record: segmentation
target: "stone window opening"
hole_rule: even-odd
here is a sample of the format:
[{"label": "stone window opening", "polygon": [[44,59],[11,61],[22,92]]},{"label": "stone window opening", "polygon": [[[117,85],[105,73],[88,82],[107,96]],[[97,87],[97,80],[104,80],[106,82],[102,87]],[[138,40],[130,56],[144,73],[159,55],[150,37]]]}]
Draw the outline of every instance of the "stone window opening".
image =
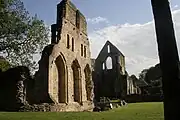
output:
[{"label": "stone window opening", "polygon": [[74,51],[74,38],[72,38],[72,51]]},{"label": "stone window opening", "polygon": [[76,26],[79,30],[80,26],[80,14],[78,9],[76,12]]},{"label": "stone window opening", "polygon": [[91,101],[91,96],[92,90],[93,86],[92,88],[91,77],[91,70],[88,64],[87,64],[84,70],[85,76],[86,90],[86,94],[87,100]]},{"label": "stone window opening", "polygon": [[112,59],[110,56],[106,59],[106,65],[108,70],[113,68]]},{"label": "stone window opening", "polygon": [[81,44],[81,56],[83,56],[83,44]]},{"label": "stone window opening", "polygon": [[108,47],[108,53],[110,53],[110,46],[108,44],[107,49]]},{"label": "stone window opening", "polygon": [[79,69],[81,69],[79,64],[77,60],[74,60],[72,64],[73,78],[73,83],[74,81],[73,87],[74,85],[73,89],[74,87],[74,102],[76,102],[81,103],[82,101],[82,95],[81,91],[82,93],[81,79],[81,70]]},{"label": "stone window opening", "polygon": [[105,63],[102,64],[102,69],[105,70]]},{"label": "stone window opening", "polygon": [[86,59],[86,46],[84,46],[84,56]]},{"label": "stone window opening", "polygon": [[70,46],[70,37],[68,33],[67,35],[67,47],[69,50]]}]

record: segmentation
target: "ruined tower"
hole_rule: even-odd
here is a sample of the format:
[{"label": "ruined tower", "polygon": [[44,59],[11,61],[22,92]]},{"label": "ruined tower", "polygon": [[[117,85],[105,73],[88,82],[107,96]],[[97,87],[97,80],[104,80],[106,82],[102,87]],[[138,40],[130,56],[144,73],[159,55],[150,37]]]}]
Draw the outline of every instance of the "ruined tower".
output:
[{"label": "ruined tower", "polygon": [[92,103],[93,97],[93,93],[91,69],[90,51],[89,46],[89,42],[87,34],[87,25],[85,17],[83,15],[70,0],[62,0],[57,6],[57,22],[51,26],[52,37],[51,38],[51,44],[44,49],[42,57],[39,63],[39,70],[36,75],[36,90],[37,92],[35,101],[39,103],[44,102],[52,102],[57,104],[56,111],[80,111],[92,109],[93,105]]}]

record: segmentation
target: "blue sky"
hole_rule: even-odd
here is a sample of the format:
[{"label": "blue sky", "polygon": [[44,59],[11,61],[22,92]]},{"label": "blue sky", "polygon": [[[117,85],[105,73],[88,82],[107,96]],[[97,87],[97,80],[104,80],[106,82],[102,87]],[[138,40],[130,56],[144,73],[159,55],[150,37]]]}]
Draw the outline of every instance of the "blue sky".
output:
[{"label": "blue sky", "polygon": [[[104,18],[107,18],[110,22],[110,24],[121,24],[128,23],[132,24],[137,23],[144,23],[149,21],[152,20],[152,16],[150,0],[71,0],[82,12],[87,18],[96,18],[94,17],[100,16]],[[55,22],[56,18],[56,5],[62,0],[23,0],[25,6],[30,12],[33,16],[36,12],[37,13],[39,17],[43,20],[49,25],[50,25]],[[179,5],[180,1],[178,0],[172,0],[171,2],[172,6]],[[89,29],[90,30],[94,29],[94,27],[90,25],[89,27],[88,25]],[[107,25],[101,25],[100,28],[105,26]]]},{"label": "blue sky", "polygon": [[[72,0],[72,1],[82,13],[86,16],[88,23],[88,33],[90,40],[92,57],[95,58],[107,40],[110,40],[113,44],[117,46],[122,53],[126,56],[126,67],[129,73],[137,75],[142,69],[147,68],[154,65],[158,63],[158,57],[157,50],[156,37],[155,33],[151,7],[150,0]],[[56,5],[62,0],[22,0],[25,6],[31,15],[37,14],[40,19],[44,20],[47,25],[51,25],[51,24],[55,23],[56,17]],[[174,25],[178,46],[180,49],[180,0],[170,0],[172,13],[173,17]]]}]

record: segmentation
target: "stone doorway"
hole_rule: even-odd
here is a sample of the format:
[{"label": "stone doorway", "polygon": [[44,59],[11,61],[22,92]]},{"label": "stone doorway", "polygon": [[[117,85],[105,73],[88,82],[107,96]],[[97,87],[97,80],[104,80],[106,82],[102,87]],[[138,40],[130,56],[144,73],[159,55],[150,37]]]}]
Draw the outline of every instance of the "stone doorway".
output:
[{"label": "stone doorway", "polygon": [[81,69],[79,64],[77,60],[74,60],[72,64],[73,76],[73,81],[74,85],[73,83],[74,93],[74,101],[80,103],[82,102],[82,92],[81,77]]},{"label": "stone doorway", "polygon": [[91,70],[88,64],[87,64],[84,70],[85,75],[86,89],[87,100],[91,100],[91,93],[92,89],[91,76]]},{"label": "stone doorway", "polygon": [[65,103],[66,101],[66,96],[67,98],[66,93],[66,81],[65,83],[66,79],[65,75],[66,75],[65,69],[65,65],[63,60],[60,54],[59,58],[58,56],[55,62],[55,63],[57,67],[58,75],[57,74],[58,80],[58,102],[61,103]]}]

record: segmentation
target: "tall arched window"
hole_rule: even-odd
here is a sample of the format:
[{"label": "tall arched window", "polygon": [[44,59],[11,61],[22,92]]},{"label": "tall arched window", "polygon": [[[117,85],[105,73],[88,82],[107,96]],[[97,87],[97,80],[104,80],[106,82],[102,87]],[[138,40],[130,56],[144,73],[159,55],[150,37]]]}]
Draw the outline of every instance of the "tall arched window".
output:
[{"label": "tall arched window", "polygon": [[109,57],[106,59],[106,63],[107,69],[112,69],[113,67],[112,63],[112,59],[113,58]]},{"label": "tall arched window", "polygon": [[86,59],[86,46],[84,46],[84,56]]},{"label": "tall arched window", "polygon": [[108,44],[107,49],[108,47],[108,53],[110,53],[110,46]]},{"label": "tall arched window", "polygon": [[81,56],[83,56],[83,44],[81,44]]},{"label": "tall arched window", "polygon": [[72,51],[74,51],[74,38],[72,38]]},{"label": "tall arched window", "polygon": [[76,12],[76,26],[79,30],[80,26],[80,13],[78,9]]},{"label": "tall arched window", "polygon": [[105,70],[105,63],[102,64],[102,69]]},{"label": "tall arched window", "polygon": [[70,46],[70,38],[68,34],[67,35],[67,47],[69,50]]}]

